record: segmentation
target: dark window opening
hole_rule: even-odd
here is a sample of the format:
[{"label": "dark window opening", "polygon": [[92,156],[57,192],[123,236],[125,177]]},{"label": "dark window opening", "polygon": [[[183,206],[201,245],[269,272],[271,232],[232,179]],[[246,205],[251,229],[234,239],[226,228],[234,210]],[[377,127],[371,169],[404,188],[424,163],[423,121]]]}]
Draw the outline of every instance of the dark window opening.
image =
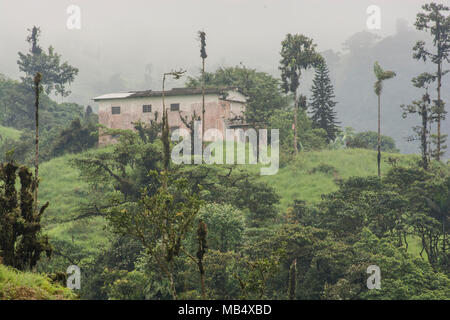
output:
[{"label": "dark window opening", "polygon": [[170,106],[170,110],[173,111],[179,111],[179,108],[180,104],[178,103],[174,103],[176,104],[171,104]]},{"label": "dark window opening", "polygon": [[143,113],[150,113],[151,111],[151,107],[153,106],[149,105],[143,105]]},{"label": "dark window opening", "polygon": [[117,107],[112,107],[112,114],[119,114],[121,113],[120,106],[119,107],[115,106]]}]

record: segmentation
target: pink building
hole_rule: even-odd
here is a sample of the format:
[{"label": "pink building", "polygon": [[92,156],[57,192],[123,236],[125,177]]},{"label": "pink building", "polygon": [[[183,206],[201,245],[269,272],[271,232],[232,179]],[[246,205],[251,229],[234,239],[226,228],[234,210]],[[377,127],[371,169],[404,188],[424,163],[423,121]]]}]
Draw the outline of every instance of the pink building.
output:
[{"label": "pink building", "polygon": [[[135,91],[124,93],[115,93],[107,94],[93,98],[98,104],[99,123],[109,128],[126,129],[133,129],[133,123],[139,121],[146,123],[155,118],[155,114],[158,113],[158,121],[161,121],[162,111],[162,91]],[[226,128],[234,128],[243,123],[243,118],[247,97],[237,87],[228,87],[226,88],[209,88],[205,90],[205,130],[214,128],[220,130],[224,136]],[[185,128],[185,126],[180,118],[180,115],[190,120],[194,113],[201,117],[202,111],[202,90],[190,88],[175,88],[165,92],[165,105],[168,112],[168,119],[169,125],[172,129],[181,128]],[[110,143],[113,139],[109,136],[100,136],[99,141],[100,146]]]}]

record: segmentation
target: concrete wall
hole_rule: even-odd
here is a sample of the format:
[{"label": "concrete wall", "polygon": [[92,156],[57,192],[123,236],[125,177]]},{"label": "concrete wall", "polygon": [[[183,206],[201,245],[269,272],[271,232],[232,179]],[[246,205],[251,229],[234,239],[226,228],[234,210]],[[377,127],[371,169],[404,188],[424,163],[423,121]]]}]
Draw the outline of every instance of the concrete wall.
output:
[{"label": "concrete wall", "polygon": [[[133,122],[141,121],[146,123],[155,118],[155,112],[158,112],[158,121],[161,121],[162,113],[162,97],[142,97],[140,98],[127,98],[102,100],[98,101],[98,107],[99,123],[109,128],[122,129],[133,129]],[[227,96],[227,100],[221,100],[218,94],[211,94],[205,95],[205,130],[212,128],[216,128],[224,134],[225,126],[224,120],[232,118],[243,114],[245,106],[245,97],[239,93],[233,93]],[[168,111],[168,115],[169,127],[175,127],[186,128],[178,115],[187,116],[189,120],[194,112],[201,117],[202,111],[202,95],[181,95],[179,96],[169,96],[165,97],[165,105]],[[99,141],[100,146],[110,143],[113,139],[109,136],[100,136]],[[180,112],[176,111],[170,111],[170,105],[173,103],[180,103]],[[149,113],[143,113],[143,105],[151,105],[153,110]],[[112,107],[120,107],[120,114],[112,114]]]}]

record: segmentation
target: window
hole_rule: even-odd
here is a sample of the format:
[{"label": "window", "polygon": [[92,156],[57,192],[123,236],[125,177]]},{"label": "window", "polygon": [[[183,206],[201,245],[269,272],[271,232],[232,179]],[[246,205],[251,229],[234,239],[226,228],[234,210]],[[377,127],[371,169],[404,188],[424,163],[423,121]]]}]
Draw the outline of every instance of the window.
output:
[{"label": "window", "polygon": [[119,114],[121,113],[120,106],[113,106],[112,109],[112,114]]},{"label": "window", "polygon": [[176,104],[171,104],[170,106],[170,110],[173,111],[179,111],[179,108],[180,104],[178,103],[174,103]]},{"label": "window", "polygon": [[149,105],[143,105],[143,113],[150,113],[151,111],[151,107],[153,106]]}]

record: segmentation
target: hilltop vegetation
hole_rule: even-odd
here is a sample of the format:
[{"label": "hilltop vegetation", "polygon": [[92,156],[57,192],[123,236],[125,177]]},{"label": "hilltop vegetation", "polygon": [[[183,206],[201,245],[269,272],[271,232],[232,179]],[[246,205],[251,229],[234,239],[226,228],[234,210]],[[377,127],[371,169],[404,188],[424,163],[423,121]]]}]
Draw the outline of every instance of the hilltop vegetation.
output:
[{"label": "hilltop vegetation", "polygon": [[[83,154],[59,157],[43,164],[41,172],[41,199],[52,202],[45,218],[45,228],[55,249],[55,254],[53,260],[42,259],[38,268],[47,272],[54,272],[62,268],[72,261],[87,268],[95,261],[109,252],[123,249],[117,248],[117,241],[105,229],[107,223],[103,215],[83,216],[83,211],[89,207],[89,194],[91,189],[87,183],[80,179],[80,172],[74,165],[73,159],[80,159],[88,157],[105,155],[113,151],[111,147],[93,150]],[[282,167],[276,175],[263,177],[262,180],[272,186],[280,197],[279,208],[279,219],[283,219],[284,215],[296,210],[295,201],[302,200],[312,204],[320,204],[323,195],[337,191],[341,182],[350,177],[366,177],[376,175],[376,151],[360,149],[343,149],[341,150],[325,150],[300,153],[297,159]],[[383,172],[387,172],[393,165],[414,166],[419,156],[392,154],[385,154],[383,158],[382,167]],[[409,246],[408,251],[411,256],[419,257],[420,247],[419,239],[415,237],[408,237]],[[257,174],[257,166],[247,166],[241,166]],[[84,291],[87,297],[100,297]],[[143,274],[138,274],[139,281],[149,281],[140,278]],[[133,250],[137,249],[130,239]],[[211,233],[215,229],[211,224]],[[113,275],[115,279],[120,275]]]},{"label": "hilltop vegetation", "polygon": [[[336,191],[338,188],[338,183],[353,176],[360,177],[374,176],[377,174],[376,161],[376,152],[365,149],[342,149],[340,150],[332,150],[312,151],[299,154],[296,160],[279,170],[278,174],[270,176],[263,177],[281,196],[280,204],[282,209],[285,210],[292,205],[294,200],[303,200],[311,202],[317,202],[321,200],[321,195]],[[382,171],[385,172],[393,166],[389,163],[389,159],[394,159],[398,165],[410,165],[417,161],[417,156],[388,153],[383,153]]]},{"label": "hilltop vegetation", "polygon": [[[89,185],[80,176],[80,172],[73,164],[72,160],[90,155],[105,153],[112,148],[103,148],[76,155],[68,155],[56,158],[42,164],[41,169],[41,182],[40,189],[42,202],[51,201],[44,219],[45,227],[51,239],[58,241],[73,242],[80,252],[80,256],[90,256],[108,245],[108,236],[104,229],[105,225],[104,219],[100,217],[86,217],[75,221],[71,221],[79,216],[80,209],[88,207],[89,203]],[[339,182],[353,176],[362,177],[375,176],[377,171],[376,164],[376,152],[364,149],[343,149],[341,150],[325,150],[300,153],[296,161],[281,168],[276,175],[263,176],[262,180],[272,186],[280,196],[280,209],[284,212],[293,205],[295,199],[318,203],[322,195],[337,191]],[[398,164],[411,165],[419,158],[415,155],[385,154],[382,163],[382,170],[387,171],[392,165],[387,162],[389,158],[395,158]],[[244,167],[258,174],[259,170],[248,165]]]}]

